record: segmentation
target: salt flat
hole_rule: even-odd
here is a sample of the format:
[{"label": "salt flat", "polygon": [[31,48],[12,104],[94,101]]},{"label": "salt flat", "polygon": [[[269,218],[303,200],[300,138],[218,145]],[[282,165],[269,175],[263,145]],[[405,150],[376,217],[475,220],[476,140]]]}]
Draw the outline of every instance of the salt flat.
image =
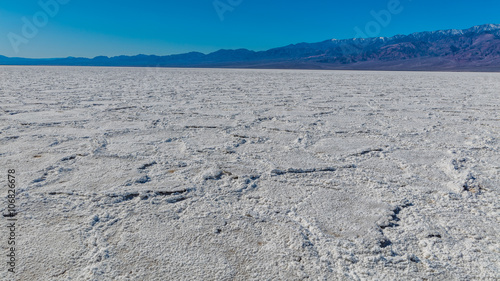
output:
[{"label": "salt flat", "polygon": [[[1,280],[497,280],[500,276],[500,101],[500,74],[486,73],[367,72],[332,71],[53,67],[0,67],[0,160],[3,186],[7,181],[7,169],[16,169],[18,214],[16,275],[1,270]],[[7,212],[6,188],[0,191],[2,212]],[[7,253],[7,229],[2,226],[2,251]]]}]

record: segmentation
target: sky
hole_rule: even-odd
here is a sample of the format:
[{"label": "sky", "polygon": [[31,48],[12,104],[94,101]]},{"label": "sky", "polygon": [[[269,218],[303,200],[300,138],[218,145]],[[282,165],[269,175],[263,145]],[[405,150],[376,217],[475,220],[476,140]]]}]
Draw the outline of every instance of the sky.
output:
[{"label": "sky", "polygon": [[449,0],[356,0],[345,1],[323,0],[186,0],[171,1],[167,0],[100,0],[0,0],[0,55],[12,57],[46,58],[65,57],[87,57],[147,54],[166,55],[195,51],[207,53],[222,49],[233,49],[244,48],[257,51],[303,42],[318,42],[334,38],[339,39],[358,37],[385,37],[422,31],[446,29],[462,29],[486,23],[500,24],[500,0],[453,1]]}]

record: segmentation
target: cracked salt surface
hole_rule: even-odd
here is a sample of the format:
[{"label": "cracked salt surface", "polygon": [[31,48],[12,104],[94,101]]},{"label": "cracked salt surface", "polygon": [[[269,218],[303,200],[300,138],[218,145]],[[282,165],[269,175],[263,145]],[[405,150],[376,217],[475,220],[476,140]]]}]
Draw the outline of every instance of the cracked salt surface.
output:
[{"label": "cracked salt surface", "polygon": [[500,275],[499,112],[500,75],[484,73],[445,73],[184,69],[61,67],[1,67],[0,166],[19,171],[19,259],[16,279],[1,271],[1,280],[498,280]]}]

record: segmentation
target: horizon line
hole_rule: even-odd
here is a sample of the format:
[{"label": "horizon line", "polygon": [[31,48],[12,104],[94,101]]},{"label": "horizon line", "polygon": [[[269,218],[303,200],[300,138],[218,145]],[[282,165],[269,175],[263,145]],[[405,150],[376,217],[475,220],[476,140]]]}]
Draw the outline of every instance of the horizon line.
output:
[{"label": "horizon line", "polygon": [[304,42],[292,43],[285,45],[275,47],[268,49],[258,51],[245,48],[244,47],[232,49],[221,48],[211,52],[189,51],[181,53],[173,53],[164,55],[152,54],[139,53],[134,55],[126,55],[122,54],[111,56],[102,55],[98,55],[93,57],[75,56],[59,57],[16,57],[18,56],[11,57],[5,56],[0,54],[0,57],[3,57],[11,59],[22,59],[45,60],[52,60],[73,58],[76,59],[93,59],[101,57],[109,58],[122,57],[152,56],[163,57],[179,55],[194,53],[199,53],[204,55],[208,55],[220,51],[229,51],[246,50],[252,52],[265,52],[272,49],[301,44],[311,44],[324,42],[336,40],[340,41],[361,39],[363,40],[379,38],[392,38],[398,36],[410,36],[414,34],[424,33],[428,32],[445,31],[458,30],[463,31],[471,29],[478,27],[491,25],[496,26],[500,29],[500,24],[492,23],[484,23],[486,24],[475,25],[471,27],[463,29],[454,29],[428,30],[414,32],[407,34],[402,34],[398,33],[391,36],[369,37],[355,37],[340,39],[332,38],[321,41],[313,42]]}]

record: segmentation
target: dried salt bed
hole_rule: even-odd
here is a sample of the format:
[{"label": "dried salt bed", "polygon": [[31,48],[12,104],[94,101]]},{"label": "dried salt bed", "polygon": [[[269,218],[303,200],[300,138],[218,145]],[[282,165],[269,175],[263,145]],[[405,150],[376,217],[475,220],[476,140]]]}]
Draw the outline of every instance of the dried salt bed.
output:
[{"label": "dried salt bed", "polygon": [[[18,225],[16,275],[3,270],[0,274],[2,280],[494,280],[500,276],[499,104],[500,74],[479,73],[374,72],[64,67],[0,67],[0,163],[3,170],[17,169]],[[0,206],[6,213],[6,198]],[[4,238],[3,253],[9,248]],[[5,199],[8,193],[2,188],[1,195]]]}]

